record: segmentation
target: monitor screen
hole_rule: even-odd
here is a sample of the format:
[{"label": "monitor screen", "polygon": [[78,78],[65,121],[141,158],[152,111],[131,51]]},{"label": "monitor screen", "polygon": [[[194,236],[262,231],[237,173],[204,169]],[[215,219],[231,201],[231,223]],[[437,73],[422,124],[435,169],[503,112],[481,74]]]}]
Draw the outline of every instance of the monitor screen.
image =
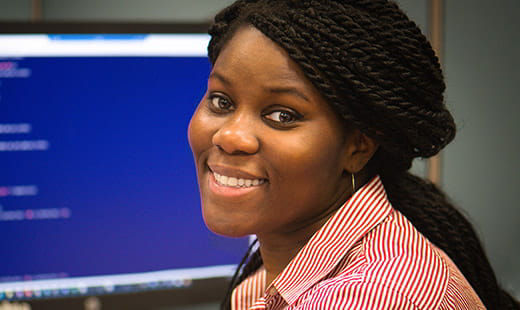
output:
[{"label": "monitor screen", "polygon": [[205,54],[209,37],[204,34],[92,34],[0,34],[0,234],[2,241],[0,260],[0,300],[26,300],[137,292],[142,290],[188,288],[196,281],[230,276],[248,245],[248,238],[232,239],[216,236],[205,227],[200,210],[200,202],[194,165],[187,139],[187,128],[191,115],[204,93],[210,65]]}]

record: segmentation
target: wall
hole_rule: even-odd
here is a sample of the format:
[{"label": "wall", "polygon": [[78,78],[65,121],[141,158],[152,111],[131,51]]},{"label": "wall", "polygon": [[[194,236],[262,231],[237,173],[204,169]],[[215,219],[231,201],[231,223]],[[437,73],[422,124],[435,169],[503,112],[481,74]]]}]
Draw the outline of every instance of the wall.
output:
[{"label": "wall", "polygon": [[29,20],[31,16],[31,0],[0,0],[0,21],[15,20]]},{"label": "wall", "polygon": [[[444,63],[447,86],[446,102],[453,112],[459,127],[457,139],[444,151],[443,183],[445,189],[456,204],[469,216],[485,245],[492,263],[503,285],[520,298],[520,227],[520,209],[516,200],[517,189],[520,184],[520,139],[516,136],[520,131],[520,126],[516,119],[520,112],[520,106],[516,101],[516,90],[520,84],[519,71],[520,40],[518,40],[520,1],[516,0],[487,1],[483,0],[445,0],[445,34]],[[67,1],[43,0],[43,20],[180,21],[203,21],[208,19],[220,8],[232,2],[232,0],[178,0],[174,1],[162,0],[95,0],[89,1],[71,0]],[[0,0],[0,20],[30,20],[30,0]],[[423,30],[427,31],[427,0],[399,0],[402,7]],[[412,169],[419,174],[424,175],[425,163],[419,160]]]},{"label": "wall", "polygon": [[492,263],[504,286],[520,297],[520,209],[516,200],[520,183],[520,127],[517,117],[520,113],[520,106],[516,97],[520,80],[518,73],[520,72],[520,41],[518,36],[520,7],[520,0],[503,0],[495,2],[482,0],[474,1],[458,1],[447,1],[446,12],[445,58],[445,74],[448,87],[446,101],[452,110],[459,128],[455,141],[445,150],[444,173],[444,183],[446,189],[456,204],[463,207],[476,227],[483,241]]},{"label": "wall", "polygon": [[[193,22],[205,21],[211,19],[218,10],[233,2],[233,0],[149,0],[145,1],[137,0],[91,0],[87,1],[75,0],[68,1],[56,0],[42,0],[42,11],[44,20],[84,20],[115,21],[160,21]],[[29,20],[31,16],[31,0],[0,0],[0,20]]]}]

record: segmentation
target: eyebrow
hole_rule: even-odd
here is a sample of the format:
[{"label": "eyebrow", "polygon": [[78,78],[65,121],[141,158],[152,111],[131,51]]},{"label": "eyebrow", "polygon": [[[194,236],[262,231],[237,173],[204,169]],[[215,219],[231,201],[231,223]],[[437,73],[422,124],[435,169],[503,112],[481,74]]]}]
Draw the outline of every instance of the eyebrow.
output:
[{"label": "eyebrow", "polygon": [[232,85],[231,84],[231,82],[226,78],[220,74],[214,71],[210,73],[209,78],[215,78],[219,80],[228,86]]},{"label": "eyebrow", "polygon": [[292,87],[269,87],[265,89],[271,93],[282,94],[291,94],[299,97],[303,99],[308,102],[311,100],[296,88]]},{"label": "eyebrow", "polygon": [[[276,94],[289,94],[297,96],[310,103],[310,99],[304,94],[296,88],[292,87],[288,86],[290,87],[265,87],[265,90],[271,93]],[[209,77],[211,78],[215,78],[219,80],[223,83],[229,86],[232,84],[228,79],[219,73],[217,72],[212,72]]]}]

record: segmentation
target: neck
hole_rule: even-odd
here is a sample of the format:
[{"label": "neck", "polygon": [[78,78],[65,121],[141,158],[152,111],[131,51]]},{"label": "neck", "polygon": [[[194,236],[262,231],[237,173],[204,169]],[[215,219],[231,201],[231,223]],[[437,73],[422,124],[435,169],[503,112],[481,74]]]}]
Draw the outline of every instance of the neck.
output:
[{"label": "neck", "polygon": [[332,214],[322,218],[301,230],[290,233],[292,234],[282,236],[278,235],[274,236],[270,235],[257,235],[259,241],[261,254],[264,267],[266,270],[266,287],[270,285],[276,278],[287,266],[309,240],[318,229],[321,228]]},{"label": "neck", "polygon": [[[331,206],[318,216],[312,218],[310,221],[302,222],[299,227],[290,231],[275,233],[257,233],[260,246],[260,251],[264,267],[266,270],[266,287],[270,285],[276,278],[287,266],[291,261],[306,244],[310,239],[343,204],[352,194],[352,190],[349,186],[339,196]],[[366,174],[359,174],[359,182],[356,186],[358,189],[367,182]]]}]

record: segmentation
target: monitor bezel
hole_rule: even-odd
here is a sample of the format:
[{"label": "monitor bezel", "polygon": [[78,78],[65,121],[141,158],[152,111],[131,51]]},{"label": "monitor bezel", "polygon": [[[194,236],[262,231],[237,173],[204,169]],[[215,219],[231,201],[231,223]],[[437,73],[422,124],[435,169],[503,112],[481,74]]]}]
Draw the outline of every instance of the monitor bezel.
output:
[{"label": "monitor bezel", "polygon": [[211,22],[191,23],[163,23],[157,22],[153,23],[139,22],[70,22],[63,21],[41,22],[14,22],[0,22],[0,34],[93,34],[115,34],[119,33],[124,34],[133,33],[137,34],[166,33],[179,33],[181,34],[194,33],[206,34]]}]

